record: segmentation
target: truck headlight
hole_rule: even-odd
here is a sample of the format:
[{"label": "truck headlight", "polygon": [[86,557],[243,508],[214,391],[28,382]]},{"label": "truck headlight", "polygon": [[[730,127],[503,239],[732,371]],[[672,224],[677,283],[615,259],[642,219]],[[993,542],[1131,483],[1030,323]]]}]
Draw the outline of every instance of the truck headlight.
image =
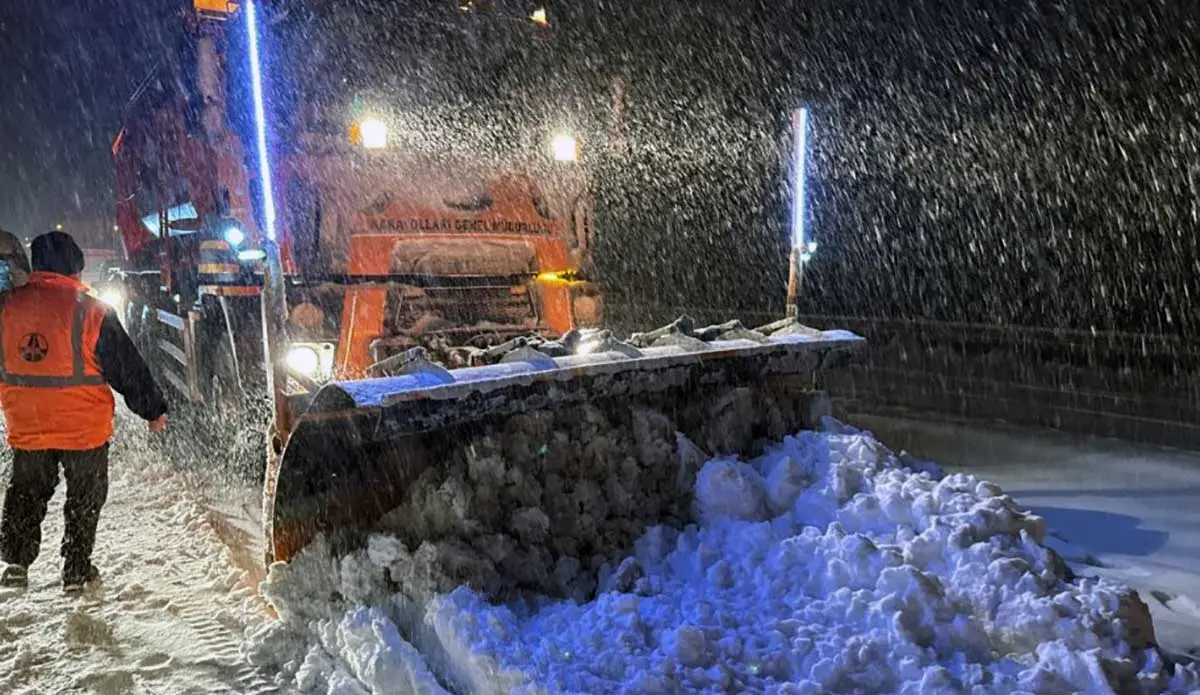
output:
[{"label": "truck headlight", "polygon": [[332,343],[296,343],[289,347],[285,355],[285,364],[292,371],[317,381],[323,381],[332,375],[335,348]]},{"label": "truck headlight", "polygon": [[292,369],[304,375],[314,378],[319,377],[320,363],[320,359],[316,350],[311,347],[305,346],[296,346],[289,349],[286,355],[286,363]]},{"label": "truck headlight", "polygon": [[123,293],[118,289],[110,288],[102,291],[99,297],[103,302],[111,307],[118,308],[123,304],[124,300]]},{"label": "truck headlight", "polygon": [[388,134],[386,124],[382,121],[376,118],[366,118],[359,123],[359,135],[362,147],[369,149],[384,149],[387,145]]},{"label": "truck headlight", "polygon": [[578,157],[578,147],[576,139],[572,136],[568,135],[558,135],[552,142],[552,150],[555,161],[563,162],[575,162]]},{"label": "truck headlight", "polygon": [[227,227],[223,233],[224,240],[233,247],[239,247],[245,240],[245,233],[239,226],[232,225]]}]

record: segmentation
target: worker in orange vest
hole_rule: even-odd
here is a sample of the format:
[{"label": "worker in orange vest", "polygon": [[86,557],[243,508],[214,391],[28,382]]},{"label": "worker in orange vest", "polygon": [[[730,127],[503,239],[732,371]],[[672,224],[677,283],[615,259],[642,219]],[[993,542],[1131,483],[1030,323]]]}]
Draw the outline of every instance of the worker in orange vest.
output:
[{"label": "worker in orange vest", "polygon": [[77,593],[100,576],[91,559],[100,512],[107,497],[109,441],[114,431],[114,389],[123,395],[130,410],[149,422],[154,433],[165,429],[167,404],[141,356],[111,309],[88,294],[79,277],[84,267],[84,253],[67,233],[52,232],[36,237],[31,245],[32,271],[26,284],[0,295],[0,400],[7,426],[8,441],[13,451],[12,475],[7,488],[0,528],[0,555],[6,564],[0,579],[0,586],[27,587],[29,566],[39,554],[42,522],[59,479],[60,465],[67,483],[62,577],[64,591]]}]

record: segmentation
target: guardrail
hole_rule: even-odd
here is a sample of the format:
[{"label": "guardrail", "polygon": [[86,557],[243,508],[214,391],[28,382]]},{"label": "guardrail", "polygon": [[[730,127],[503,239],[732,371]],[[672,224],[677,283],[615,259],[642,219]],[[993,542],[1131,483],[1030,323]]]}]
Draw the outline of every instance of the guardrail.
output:
[{"label": "guardrail", "polygon": [[939,413],[969,419],[989,419],[1176,447],[1200,449],[1200,345],[1176,336],[1080,331],[909,320],[866,319],[853,317],[805,316],[802,321],[816,327],[841,327],[867,337],[869,347],[850,369],[827,375],[828,388],[846,408],[866,412],[914,412]]},{"label": "guardrail", "polygon": [[[868,343],[851,366],[821,376],[839,410],[862,413],[939,415],[972,420],[999,420],[1020,425],[1051,428],[1082,435],[1113,437],[1145,443],[1200,450],[1200,343],[1177,336],[881,318],[813,314],[801,316],[801,322],[818,329],[846,329],[866,338]],[[747,312],[728,307],[683,307],[649,303],[637,307],[624,327],[653,324],[686,313],[705,323],[739,316],[748,327],[778,318],[778,314]]]},{"label": "guardrail", "polygon": [[199,378],[195,356],[194,333],[194,317],[190,314],[186,318],[160,309],[156,311],[156,319],[160,329],[154,332],[155,338],[154,348],[170,359],[159,361],[163,378],[183,396],[194,402],[199,402],[202,398],[199,389]]}]

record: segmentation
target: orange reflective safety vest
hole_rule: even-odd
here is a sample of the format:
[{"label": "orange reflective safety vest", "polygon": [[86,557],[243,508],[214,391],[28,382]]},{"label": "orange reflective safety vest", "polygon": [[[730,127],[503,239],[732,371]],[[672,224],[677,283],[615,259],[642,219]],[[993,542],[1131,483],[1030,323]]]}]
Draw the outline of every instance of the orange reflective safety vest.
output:
[{"label": "orange reflective safety vest", "polygon": [[101,372],[95,351],[106,309],[100,301],[87,295],[85,286],[73,278],[52,273],[33,272],[27,284],[0,296],[0,402],[6,421],[9,446],[22,450],[88,450],[105,444],[112,437],[115,402],[113,394]]}]

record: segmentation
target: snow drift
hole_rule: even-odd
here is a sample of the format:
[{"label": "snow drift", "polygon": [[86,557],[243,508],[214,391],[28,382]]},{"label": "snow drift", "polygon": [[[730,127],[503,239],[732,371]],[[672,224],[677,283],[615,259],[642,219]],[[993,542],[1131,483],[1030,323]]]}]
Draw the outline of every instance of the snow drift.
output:
[{"label": "snow drift", "polygon": [[830,422],[826,432],[805,432],[786,438],[753,461],[711,458],[694,478],[697,523],[678,529],[657,525],[642,535],[623,562],[601,566],[594,579],[599,590],[588,602],[525,596],[497,606],[468,586],[446,591],[423,575],[431,567],[394,536],[376,535],[360,550],[337,558],[326,543],[315,544],[289,565],[275,565],[263,590],[281,618],[253,635],[246,646],[252,662],[278,671],[280,681],[303,692],[356,693],[569,693],[769,692],[774,693],[1185,693],[1200,682],[1197,671],[1164,663],[1156,649],[1146,607],[1132,590],[1103,580],[1073,577],[1059,556],[1042,546],[1043,520],[1023,512],[995,486],[963,474],[944,476],[934,467],[909,465],[867,434]]}]

